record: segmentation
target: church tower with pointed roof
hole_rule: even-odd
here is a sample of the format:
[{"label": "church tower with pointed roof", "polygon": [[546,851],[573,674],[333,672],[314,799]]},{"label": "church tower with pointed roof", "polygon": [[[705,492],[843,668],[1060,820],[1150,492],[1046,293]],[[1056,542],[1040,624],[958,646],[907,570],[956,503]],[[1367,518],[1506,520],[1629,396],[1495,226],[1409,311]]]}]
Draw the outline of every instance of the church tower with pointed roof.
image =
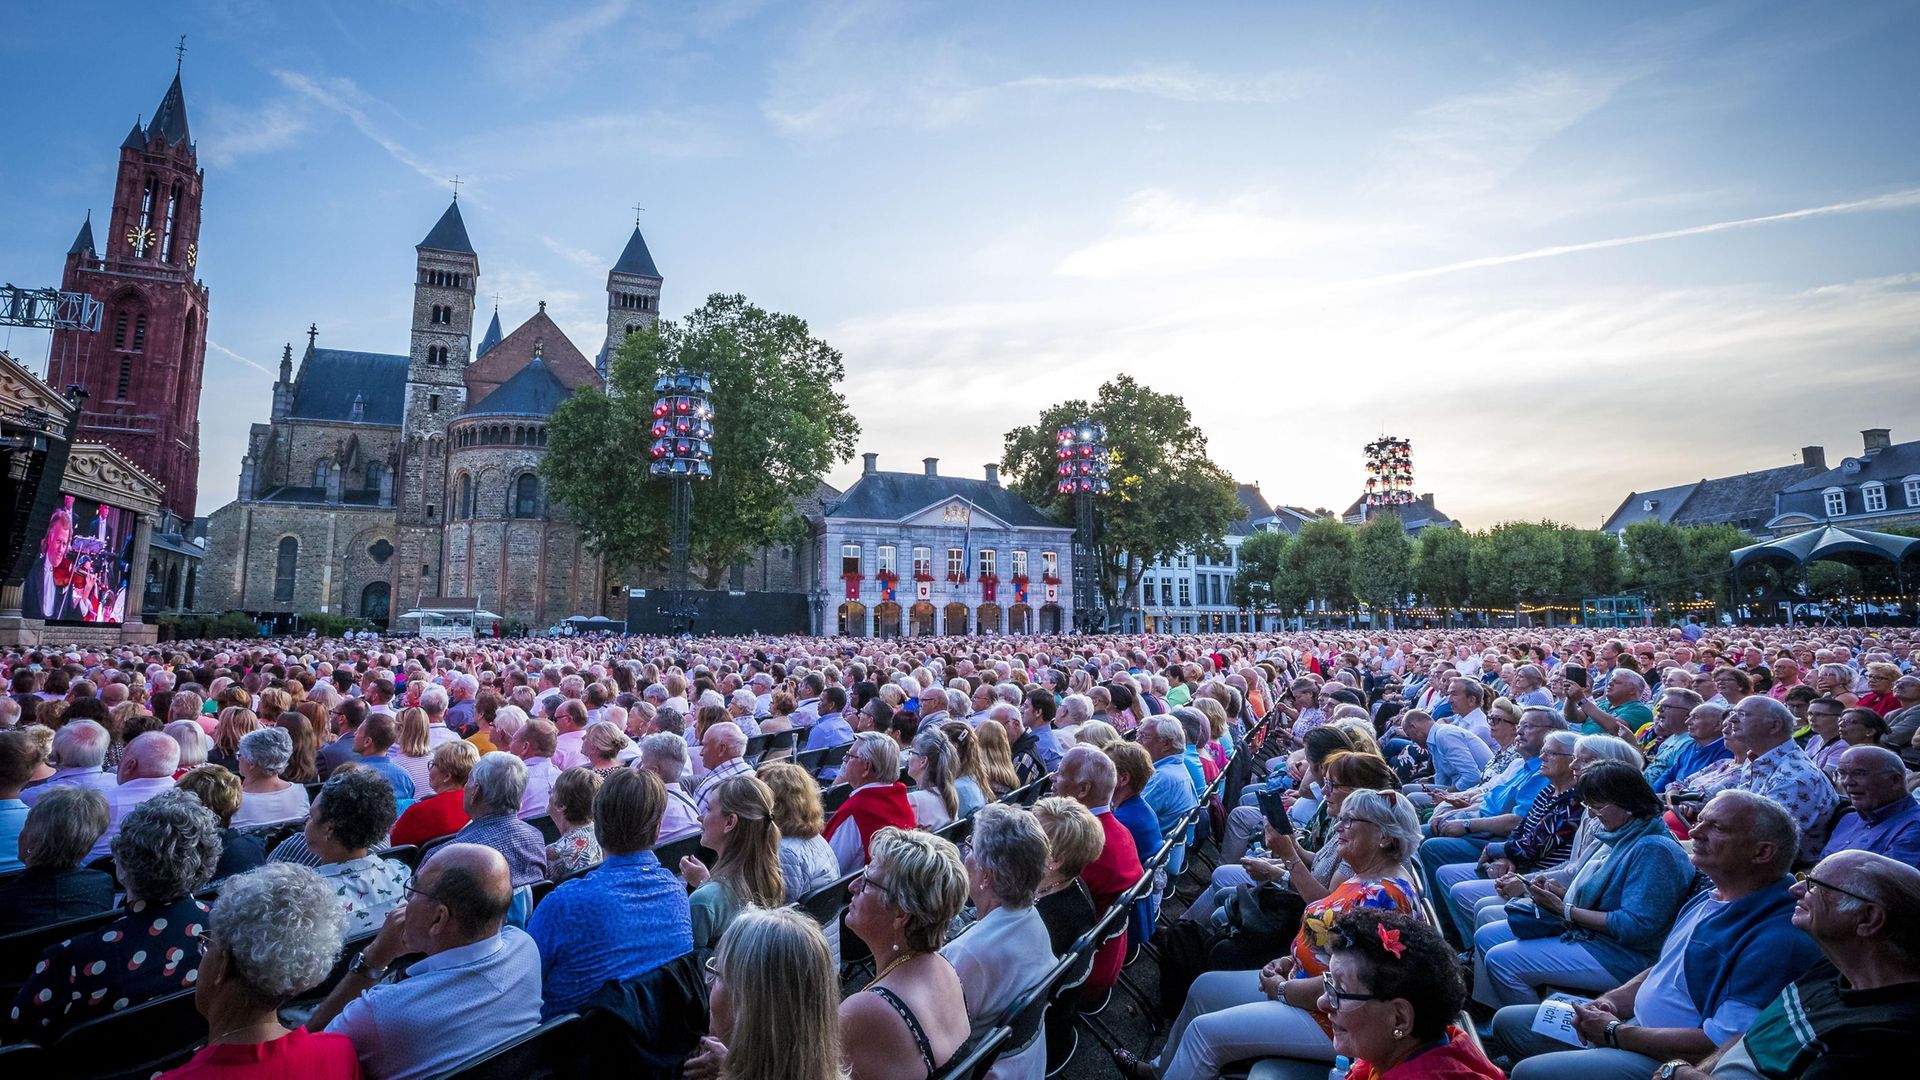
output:
[{"label": "church tower with pointed roof", "polygon": [[607,283],[608,304],[607,335],[595,365],[603,379],[609,377],[611,356],[628,337],[652,325],[658,318],[658,305],[663,280],[637,223],[621,255],[609,273]]},{"label": "church tower with pointed roof", "polygon": [[119,147],[116,183],[102,246],[96,241],[90,211],[65,259],[61,289],[89,294],[102,302],[104,319],[99,333],[60,330],[54,334],[48,380],[55,386],[79,384],[88,395],[82,407],[78,439],[109,443],[156,477],[165,487],[164,508],[190,522],[196,511],[199,458],[198,414],[204,365],[209,290],[196,277],[204,175],[190,134],[181,78],[178,70],[148,124],[135,123]]}]

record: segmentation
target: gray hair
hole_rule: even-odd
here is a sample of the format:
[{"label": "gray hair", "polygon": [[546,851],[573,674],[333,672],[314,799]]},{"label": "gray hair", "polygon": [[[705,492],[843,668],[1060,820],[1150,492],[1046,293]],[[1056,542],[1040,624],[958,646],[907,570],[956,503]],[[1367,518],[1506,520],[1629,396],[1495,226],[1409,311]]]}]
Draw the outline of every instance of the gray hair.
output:
[{"label": "gray hair", "polygon": [[208,739],[204,731],[197,722],[190,720],[178,720],[167,724],[163,731],[180,745],[180,756],[176,768],[189,768],[206,763]]},{"label": "gray hair", "polygon": [[1350,792],[1342,806],[1342,815],[1375,824],[1393,847],[1393,858],[1403,861],[1412,858],[1423,839],[1417,814],[1410,800],[1396,792],[1361,789]]},{"label": "gray hair", "polygon": [[948,689],[945,694],[946,708],[950,715],[961,717],[968,715],[971,710],[971,696],[965,692],[957,689]]},{"label": "gray hair", "polygon": [[428,685],[419,696],[419,706],[431,716],[435,716],[446,713],[449,704],[449,696],[445,687],[437,685]]},{"label": "gray hair", "polygon": [[1617,668],[1609,678],[1609,686],[1614,682],[1621,682],[1630,687],[1635,687],[1637,695],[1644,695],[1648,688],[1645,678],[1638,673],[1626,668]]},{"label": "gray hair", "polygon": [[61,768],[100,768],[104,763],[112,738],[103,725],[91,720],[76,720],[63,725],[55,735],[51,756],[52,763]]},{"label": "gray hair", "polygon": [[[1746,708],[1760,713],[1775,725],[1781,733],[1790,735],[1797,722],[1791,711],[1783,702],[1762,694],[1754,694],[1742,700],[1732,711]],[[1749,700],[1755,703],[1748,706]]]},{"label": "gray hair", "polygon": [[[1596,761],[1614,761],[1629,765],[1637,770],[1644,768],[1645,760],[1640,749],[1628,741],[1617,736],[1600,734],[1577,735],[1575,753],[1586,752],[1591,754]],[[1555,732],[1549,739],[1559,735],[1571,733]]]},{"label": "gray hair", "polygon": [[661,731],[683,736],[686,730],[685,715],[677,708],[665,705],[659,705],[656,710],[653,725]]},{"label": "gray hair", "polygon": [[1450,692],[1456,684],[1465,684],[1467,694],[1475,699],[1476,705],[1484,705],[1487,694],[1487,687],[1480,680],[1465,676],[1458,676],[1450,681],[1449,690]]},{"label": "gray hair", "polygon": [[1884,747],[1871,745],[1850,748],[1842,754],[1842,758],[1858,755],[1857,762],[1888,775],[1905,775],[1905,767],[1904,762],[1897,753]]},{"label": "gray hair", "polygon": [[993,722],[1000,723],[1003,727],[1008,724],[1017,724],[1021,721],[1018,706],[1004,702],[999,702],[989,708],[987,712],[987,718]]},{"label": "gray hair", "polygon": [[1550,750],[1571,756],[1577,752],[1580,736],[1572,731],[1551,731],[1546,737],[1542,745],[1543,752]]},{"label": "gray hair", "polygon": [[110,812],[104,794],[96,789],[76,784],[54,784],[38,799],[26,818],[19,837],[20,853],[27,866],[44,866],[57,870],[69,870],[81,866],[110,823]]},{"label": "gray hair", "polygon": [[514,705],[503,705],[498,708],[491,723],[492,728],[499,738],[498,746],[510,745],[511,741],[519,736],[529,722],[529,718],[523,709]]},{"label": "gray hair", "polygon": [[[164,791],[140,803],[122,820],[120,833],[110,842],[121,883],[125,886],[129,901],[138,900],[156,904],[172,904],[204,886],[214,874],[222,849],[219,820],[192,792],[175,789]],[[159,733],[147,733],[164,739],[172,746],[172,741]]]},{"label": "gray hair", "polygon": [[224,880],[208,921],[212,939],[224,950],[230,969],[248,1001],[273,1008],[325,980],[342,946],[346,928],[345,909],[334,896],[332,888],[311,868],[281,861]]},{"label": "gray hair", "polygon": [[262,727],[248,733],[239,740],[236,752],[237,757],[270,774],[278,775],[286,766],[292,755],[293,749],[291,737],[287,731],[277,727]]},{"label": "gray hair", "polygon": [[719,744],[731,756],[737,756],[744,752],[748,740],[744,732],[737,723],[729,720],[714,723],[710,725],[702,741],[712,740]]},{"label": "gray hair", "polygon": [[1061,702],[1061,710],[1066,719],[1075,724],[1084,723],[1092,719],[1093,707],[1091,699],[1084,694],[1070,694]]},{"label": "gray hair", "polygon": [[682,735],[664,731],[648,734],[639,741],[641,763],[659,774],[664,781],[670,784],[679,782],[688,765],[688,747]]},{"label": "gray hair", "polygon": [[892,737],[880,732],[868,731],[856,734],[848,750],[849,754],[857,752],[868,761],[876,774],[877,782],[892,782],[897,780],[900,769],[898,745]]},{"label": "gray hair", "polygon": [[[1181,743],[1202,746],[1210,740],[1211,726],[1204,713],[1196,708],[1184,706],[1171,711],[1171,716],[1179,723],[1181,731]],[[1367,716],[1362,709],[1361,717]]]},{"label": "gray hair", "polygon": [[1138,736],[1142,738],[1150,735],[1159,740],[1175,747],[1185,745],[1185,730],[1181,721],[1173,716],[1164,714],[1150,716],[1139,724]]},{"label": "gray hair", "polygon": [[757,696],[750,689],[742,688],[734,691],[729,697],[729,704],[744,709],[750,716],[757,708]]},{"label": "gray hair", "polygon": [[179,765],[180,746],[174,739],[160,731],[148,731],[138,736],[123,749],[123,762],[133,763],[136,777],[144,778],[170,777]]},{"label": "gray hair", "polygon": [[1709,803],[1728,800],[1748,806],[1752,814],[1753,840],[1774,844],[1776,853],[1773,866],[1783,874],[1797,858],[1801,834],[1798,824],[1785,807],[1770,797],[1738,788],[1728,788],[1713,796]]},{"label": "gray hair", "polygon": [[1019,909],[1029,907],[1046,872],[1049,849],[1046,835],[1032,814],[1024,808],[991,802],[973,816],[970,861],[988,880],[995,896],[1007,907]]},{"label": "gray hair", "polygon": [[513,754],[498,750],[482,755],[469,780],[466,790],[476,810],[491,813],[475,813],[476,817],[518,813],[527,783],[527,771],[524,762]]},{"label": "gray hair", "polygon": [[998,701],[1018,706],[1023,698],[1023,692],[1019,685],[1009,682],[1001,682],[994,687],[994,694]]},{"label": "gray hair", "polygon": [[1540,722],[1546,726],[1550,732],[1567,731],[1569,727],[1567,720],[1558,710],[1545,706],[1530,706],[1522,710],[1521,719],[1523,720],[1530,716],[1538,717]]}]

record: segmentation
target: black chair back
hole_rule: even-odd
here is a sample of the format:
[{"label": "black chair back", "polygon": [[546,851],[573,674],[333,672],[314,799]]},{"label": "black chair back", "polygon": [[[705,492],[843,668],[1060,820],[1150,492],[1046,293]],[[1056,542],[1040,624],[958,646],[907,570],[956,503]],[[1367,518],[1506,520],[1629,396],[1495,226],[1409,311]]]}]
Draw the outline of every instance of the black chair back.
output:
[{"label": "black chair back", "polygon": [[195,1009],[193,990],[184,990],[83,1022],[65,1031],[48,1051],[60,1064],[60,1074],[97,1080],[143,1080],[183,1062],[206,1040],[206,1024]]},{"label": "black chair back", "polygon": [[545,842],[550,844],[556,842],[560,836],[560,831],[557,825],[548,814],[542,814],[525,820],[540,832]]},{"label": "black chair back", "polygon": [[661,845],[654,849],[656,857],[669,872],[678,875],[681,861],[685,856],[694,855],[699,857],[711,867],[717,857],[714,852],[701,846],[699,833],[694,833],[667,844]]},{"label": "black chair back", "polygon": [[280,1009],[283,1019],[294,1019],[302,1023],[346,975],[349,963],[363,949],[371,945],[377,934],[377,930],[345,941],[333,967],[322,982],[295,997]]},{"label": "black chair back", "polygon": [[501,1045],[475,1055],[442,1076],[442,1080],[567,1080],[584,1075],[586,1068],[585,1049],[577,1037],[582,1026],[580,1015],[570,1013],[550,1020]]},{"label": "black chair back", "polygon": [[937,835],[956,845],[965,843],[970,837],[974,820],[970,816],[953,820],[947,824],[933,831]]},{"label": "black chair back", "polygon": [[820,887],[796,901],[797,906],[815,919],[823,928],[831,925],[850,903],[850,883],[864,871],[856,870],[831,883]]},{"label": "black chair back", "polygon": [[37,962],[48,947],[84,933],[100,929],[124,916],[126,910],[118,908],[111,910],[0,936],[0,1000],[10,1003],[15,992],[33,970]]},{"label": "black chair back", "polygon": [[11,1077],[29,1077],[54,1075],[46,1058],[46,1051],[35,1043],[18,1043],[0,1048],[0,1075]]},{"label": "black chair back", "polygon": [[945,1068],[937,1072],[931,1080],[985,1080],[1014,1033],[1010,1027],[1000,1027],[985,1033],[966,1056],[949,1063]]},{"label": "black chair back", "polygon": [[454,833],[427,841],[424,845],[420,845],[418,857],[414,865],[415,870],[429,860],[435,851],[449,843],[453,842],[458,833]]},{"label": "black chair back", "polygon": [[823,791],[821,796],[822,800],[823,811],[829,818],[845,803],[852,793],[852,787],[847,784],[836,784]]},{"label": "black chair back", "polygon": [[405,844],[389,847],[379,852],[378,857],[403,863],[411,869],[417,869],[421,858],[421,849],[415,845]]}]

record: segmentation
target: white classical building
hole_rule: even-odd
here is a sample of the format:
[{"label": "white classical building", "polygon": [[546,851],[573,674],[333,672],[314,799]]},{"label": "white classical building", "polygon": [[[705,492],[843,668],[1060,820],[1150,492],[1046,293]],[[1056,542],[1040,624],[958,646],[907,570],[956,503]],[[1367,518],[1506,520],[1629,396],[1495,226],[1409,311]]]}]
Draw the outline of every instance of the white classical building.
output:
[{"label": "white classical building", "polygon": [[1120,615],[1124,632],[1169,633],[1246,632],[1275,629],[1281,622],[1277,613],[1262,613],[1233,603],[1231,585],[1238,569],[1238,549],[1248,536],[1268,530],[1297,534],[1304,523],[1323,514],[1296,507],[1270,505],[1256,484],[1242,484],[1235,491],[1244,513],[1228,527],[1220,549],[1211,553],[1184,551],[1171,560],[1147,567],[1129,610]]},{"label": "white classical building", "polygon": [[820,562],[812,608],[814,634],[889,638],[910,635],[1060,633],[1072,627],[1072,529],[1048,517],[1000,484],[997,465],[986,465],[984,480],[939,475],[936,458],[926,458],[920,473],[880,472],[876,454],[866,453],[861,478],[809,520]]}]

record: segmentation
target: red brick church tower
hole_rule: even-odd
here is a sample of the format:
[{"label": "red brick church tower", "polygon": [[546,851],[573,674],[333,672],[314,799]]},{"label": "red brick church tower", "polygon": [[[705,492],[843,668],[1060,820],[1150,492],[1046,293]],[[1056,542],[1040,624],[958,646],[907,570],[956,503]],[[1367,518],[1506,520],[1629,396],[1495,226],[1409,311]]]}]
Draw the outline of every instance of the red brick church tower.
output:
[{"label": "red brick church tower", "polygon": [[203,180],[189,132],[179,72],[144,130],[137,121],[120,147],[118,174],[103,247],[96,244],[90,212],[67,256],[61,289],[89,293],[104,305],[101,332],[55,332],[48,380],[55,388],[77,383],[86,391],[78,437],[112,444],[165,485],[165,507],[189,523],[194,516],[199,462],[198,416],[203,370],[209,293],[196,278]]}]

